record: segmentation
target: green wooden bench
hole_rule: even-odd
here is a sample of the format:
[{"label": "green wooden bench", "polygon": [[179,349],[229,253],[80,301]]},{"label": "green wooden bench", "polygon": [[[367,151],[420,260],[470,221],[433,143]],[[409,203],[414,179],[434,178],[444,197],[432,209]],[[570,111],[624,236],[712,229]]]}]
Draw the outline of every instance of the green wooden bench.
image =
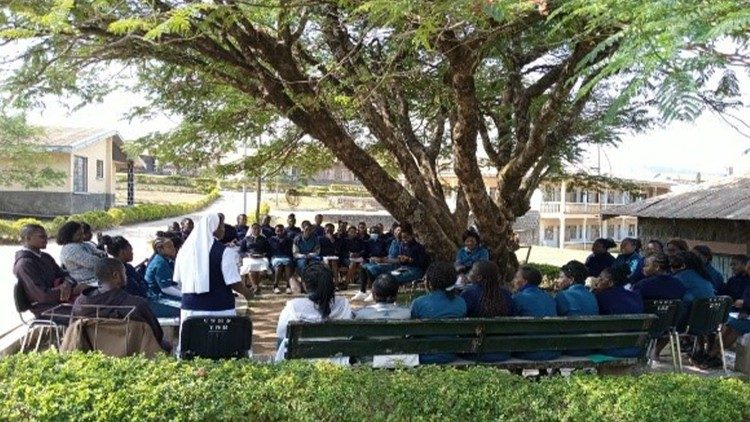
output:
[{"label": "green wooden bench", "polygon": [[[286,359],[301,359],[349,356],[357,359],[377,355],[400,354],[515,352],[554,350],[594,350],[606,348],[638,347],[644,350],[640,358],[609,358],[599,355],[584,357],[563,356],[553,361],[530,361],[515,359],[491,364],[511,370],[545,368],[630,367],[645,363],[645,352],[650,339],[649,330],[656,317],[653,313],[632,315],[534,318],[526,317],[514,317],[487,319],[404,320],[357,320],[316,323],[293,322],[288,325]],[[456,365],[475,364],[471,361],[460,360]]]}]

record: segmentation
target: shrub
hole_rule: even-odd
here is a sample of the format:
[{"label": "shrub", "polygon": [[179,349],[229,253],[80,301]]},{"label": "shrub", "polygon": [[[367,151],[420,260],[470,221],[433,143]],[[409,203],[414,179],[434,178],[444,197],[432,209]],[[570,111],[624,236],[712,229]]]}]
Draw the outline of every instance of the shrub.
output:
[{"label": "shrub", "polygon": [[245,361],[179,361],[166,357],[151,361],[140,358],[108,358],[101,355],[43,353],[13,356],[0,360],[0,420],[263,420],[508,420],[614,420],[687,420],[737,421],[750,419],[750,385],[738,379],[712,378],[670,374],[614,377],[576,376],[569,378],[559,377],[533,382],[487,367],[460,369],[434,366],[392,371],[336,367],[326,363],[288,362],[281,365],[255,364]]},{"label": "shrub", "polygon": [[558,277],[560,272],[560,267],[552,265],[547,264],[531,263],[526,265],[528,265],[535,268],[541,272],[543,279],[542,286],[546,287],[551,286]]}]

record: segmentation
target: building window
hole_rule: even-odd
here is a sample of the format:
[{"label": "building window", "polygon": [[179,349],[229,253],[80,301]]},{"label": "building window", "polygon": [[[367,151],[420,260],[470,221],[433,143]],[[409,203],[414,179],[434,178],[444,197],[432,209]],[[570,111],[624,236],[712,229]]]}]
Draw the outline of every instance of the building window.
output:
[{"label": "building window", "polygon": [[104,161],[102,160],[97,160],[96,163],[96,178],[99,179],[103,179],[104,177]]},{"label": "building window", "polygon": [[87,181],[88,177],[87,164],[88,161],[86,157],[74,156],[73,189],[75,193],[83,193],[87,192]]},{"label": "building window", "polygon": [[634,224],[629,224],[628,227],[628,236],[631,237],[635,237],[636,235],[636,225]]}]

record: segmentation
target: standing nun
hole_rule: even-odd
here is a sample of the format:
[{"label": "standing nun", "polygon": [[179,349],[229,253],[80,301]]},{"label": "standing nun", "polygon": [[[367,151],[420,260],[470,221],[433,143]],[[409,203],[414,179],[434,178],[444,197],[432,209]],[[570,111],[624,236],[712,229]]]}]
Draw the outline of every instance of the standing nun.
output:
[{"label": "standing nun", "polygon": [[239,273],[237,253],[220,242],[224,235],[224,223],[217,214],[208,214],[200,219],[191,234],[187,239],[177,255],[174,272],[174,280],[182,285],[181,314],[181,321],[194,316],[236,316],[233,290],[249,299],[253,296],[254,290],[245,286]]}]

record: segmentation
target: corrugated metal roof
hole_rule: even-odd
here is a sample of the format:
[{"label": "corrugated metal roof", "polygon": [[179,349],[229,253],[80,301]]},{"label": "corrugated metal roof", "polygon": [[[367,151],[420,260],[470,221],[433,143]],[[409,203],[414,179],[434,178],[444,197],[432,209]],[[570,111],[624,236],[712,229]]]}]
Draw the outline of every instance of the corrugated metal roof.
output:
[{"label": "corrugated metal roof", "polygon": [[627,215],[650,218],[689,219],[709,219],[750,220],[750,177],[733,177],[699,185],[689,191],[680,193],[671,193],[651,198],[644,201],[632,204],[607,208],[603,213],[606,216]]},{"label": "corrugated metal roof", "polygon": [[75,150],[83,148],[105,138],[114,137],[116,145],[122,142],[120,135],[117,131],[98,128],[53,127],[44,127],[42,134],[31,141],[46,147],[49,151],[71,152]]}]

